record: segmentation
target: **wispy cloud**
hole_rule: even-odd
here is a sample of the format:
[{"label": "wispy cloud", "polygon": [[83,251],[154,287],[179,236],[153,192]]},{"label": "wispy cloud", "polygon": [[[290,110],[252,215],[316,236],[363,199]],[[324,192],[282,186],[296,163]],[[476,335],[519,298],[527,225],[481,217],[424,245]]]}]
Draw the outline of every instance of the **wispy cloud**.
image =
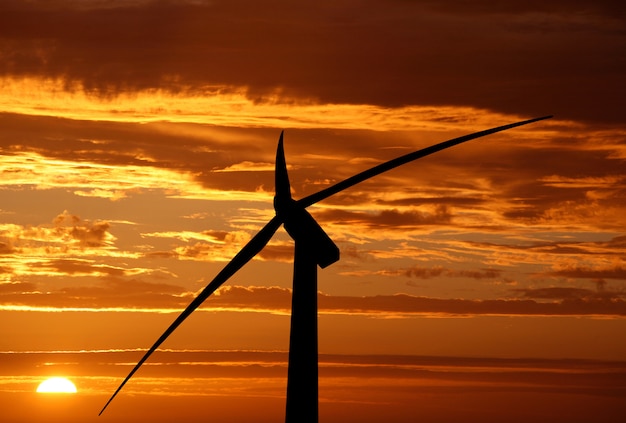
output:
[{"label": "wispy cloud", "polygon": [[48,158],[33,152],[0,155],[0,173],[2,177],[1,185],[4,189],[27,186],[32,186],[39,190],[58,188],[74,190],[74,194],[85,197],[100,197],[114,200],[118,200],[132,193],[157,189],[169,192],[173,195],[195,197],[209,194],[188,174],[170,171],[149,165],[145,166],[139,166],[123,164],[117,166],[102,163]]},{"label": "wispy cloud", "polygon": [[[564,288],[544,288],[540,289],[515,289],[510,291],[524,297],[516,299],[478,300],[455,298],[431,298],[404,294],[365,296],[336,296],[318,293],[319,313],[367,315],[374,318],[405,317],[427,315],[505,315],[509,316],[530,315],[542,316],[569,315],[626,316],[626,293],[606,290],[596,292],[586,289]],[[143,312],[178,312],[188,304],[195,295],[191,292],[187,292],[175,285],[149,283],[138,280],[109,277],[103,285],[90,287],[69,287],[50,292],[31,292],[19,291],[33,286],[11,285],[0,293],[1,309],[10,310],[30,309],[35,310],[77,310],[90,311],[120,310]],[[224,286],[205,303],[204,311],[215,311],[264,312],[282,314],[289,313],[291,306],[291,289],[277,287],[260,287]]]}]

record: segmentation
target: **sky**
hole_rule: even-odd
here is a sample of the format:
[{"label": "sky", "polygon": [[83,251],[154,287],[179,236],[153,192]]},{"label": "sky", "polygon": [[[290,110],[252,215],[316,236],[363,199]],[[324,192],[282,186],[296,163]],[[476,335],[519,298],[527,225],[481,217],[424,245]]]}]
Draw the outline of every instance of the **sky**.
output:
[{"label": "sky", "polygon": [[[282,227],[263,251],[209,298],[155,353],[99,418],[97,413],[140,357],[195,296],[273,215],[274,163],[278,138],[282,130],[293,198],[301,198],[387,160],[454,137],[546,114],[555,117],[467,143],[392,170],[308,208],[339,248],[342,260],[318,272],[320,422],[611,422],[626,413],[626,55],[626,8],[621,1],[597,0],[556,1],[372,0],[319,1],[193,0],[3,0],[0,5],[0,404],[6,422],[166,422],[171,421],[272,422],[284,420],[294,243]],[[65,376],[76,384],[76,394],[36,394],[37,385],[50,376]]]}]

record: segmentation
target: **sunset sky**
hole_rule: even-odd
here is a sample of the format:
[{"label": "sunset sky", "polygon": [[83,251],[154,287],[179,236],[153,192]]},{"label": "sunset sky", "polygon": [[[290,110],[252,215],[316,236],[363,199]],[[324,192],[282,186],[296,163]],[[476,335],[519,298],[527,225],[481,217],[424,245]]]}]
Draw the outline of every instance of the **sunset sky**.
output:
[{"label": "sunset sky", "polygon": [[[274,160],[281,129],[294,199],[301,198],[384,161],[460,135],[548,114],[554,118],[463,144],[393,170],[308,208],[341,250],[341,261],[319,272],[320,422],[611,422],[626,414],[626,11],[623,0],[490,1],[320,0],[314,2],[239,0],[1,0],[0,9],[0,405],[5,422],[275,422],[284,421],[293,243],[282,227],[259,256],[242,269],[183,324],[133,378],[100,418],[98,412],[145,350],[230,259],[273,216]],[[51,375],[67,377],[77,385],[76,394],[36,394],[37,385]]]}]

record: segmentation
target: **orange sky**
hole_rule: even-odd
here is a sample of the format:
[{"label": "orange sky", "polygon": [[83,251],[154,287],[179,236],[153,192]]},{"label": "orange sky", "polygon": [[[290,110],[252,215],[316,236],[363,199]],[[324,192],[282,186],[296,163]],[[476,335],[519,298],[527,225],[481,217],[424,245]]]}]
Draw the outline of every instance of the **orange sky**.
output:
[{"label": "orange sky", "polygon": [[[267,247],[198,310],[131,381],[101,417],[96,415],[130,368],[193,297],[273,215],[274,161],[278,135],[285,128],[285,147],[294,197],[298,199],[386,160],[456,136],[536,116],[555,114],[554,118],[465,144],[391,171],[309,208],[341,250],[341,261],[319,272],[320,422],[551,421],[611,421],[626,412],[626,221],[624,7],[619,1],[491,2],[318,1],[312,2],[95,0],[9,1],[0,3],[0,402],[9,422],[168,421],[275,421],[283,420],[293,244],[281,228]],[[36,385],[51,374],[74,380],[79,392],[68,398],[35,393]]]}]

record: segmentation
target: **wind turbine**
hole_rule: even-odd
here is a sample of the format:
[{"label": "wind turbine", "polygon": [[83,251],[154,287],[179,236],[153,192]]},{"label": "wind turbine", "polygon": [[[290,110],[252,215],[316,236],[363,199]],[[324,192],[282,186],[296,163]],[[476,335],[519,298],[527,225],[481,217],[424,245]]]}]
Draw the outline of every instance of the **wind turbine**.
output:
[{"label": "wind turbine", "polygon": [[339,249],[309,213],[306,208],[346,189],[382,173],[415,160],[471,140],[553,117],[543,116],[477,132],[439,143],[380,164],[327,188],[299,200],[292,199],[284,152],[282,131],[279,139],[276,156],[274,206],[276,214],[235,256],[215,277],[171,324],[139,361],[112,395],[99,413],[100,416],[123,387],[156,349],[168,338],[171,333],[217,289],[265,247],[282,223],[287,232],[295,241],[291,323],[286,404],[286,423],[318,423],[318,356],[317,333],[317,266],[324,268],[339,260]]}]

